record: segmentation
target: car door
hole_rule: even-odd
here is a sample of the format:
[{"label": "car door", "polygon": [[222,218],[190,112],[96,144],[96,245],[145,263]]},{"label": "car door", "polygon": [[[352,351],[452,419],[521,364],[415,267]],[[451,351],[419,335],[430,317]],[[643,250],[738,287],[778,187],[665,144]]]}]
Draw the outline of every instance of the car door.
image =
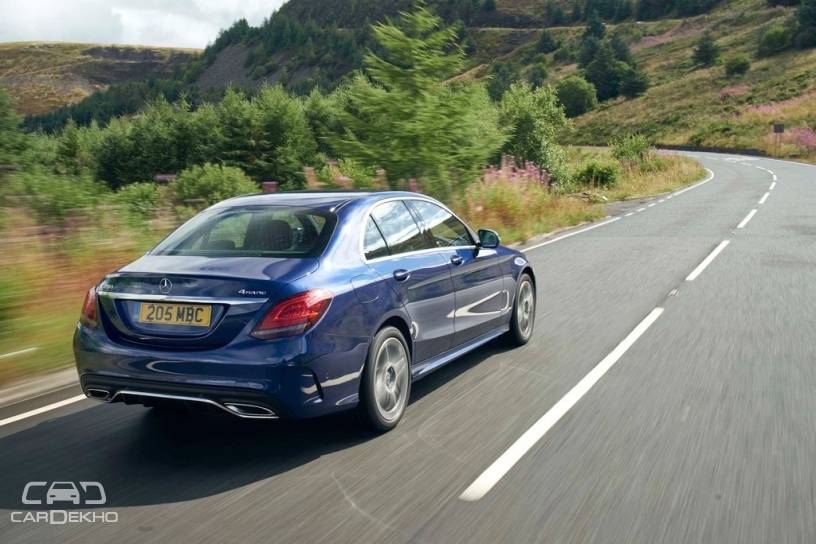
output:
[{"label": "car door", "polygon": [[478,249],[473,235],[464,223],[446,209],[428,200],[414,199],[409,203],[421,219],[426,236],[435,247],[449,249],[441,252],[451,270],[455,293],[454,346],[458,346],[499,327],[507,321],[510,304],[510,299],[496,251],[492,249]]},{"label": "car door", "polygon": [[454,288],[448,264],[445,256],[429,248],[428,242],[405,203],[399,199],[382,203],[373,208],[368,218],[364,238],[364,253],[368,265],[395,290],[398,298],[410,316],[414,347],[414,364],[423,362],[447,350],[452,346],[454,331]]}]

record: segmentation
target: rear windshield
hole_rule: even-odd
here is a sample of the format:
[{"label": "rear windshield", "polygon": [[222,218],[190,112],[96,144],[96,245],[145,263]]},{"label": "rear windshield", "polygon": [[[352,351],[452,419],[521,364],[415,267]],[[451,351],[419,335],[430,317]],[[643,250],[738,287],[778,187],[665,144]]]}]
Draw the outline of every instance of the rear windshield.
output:
[{"label": "rear windshield", "polygon": [[322,253],[333,230],[337,218],[332,214],[313,209],[287,206],[248,206],[240,207],[217,208],[203,212],[183,225],[164,240],[152,251],[151,255],[167,255],[229,257],[274,257],[297,258],[317,257]]}]

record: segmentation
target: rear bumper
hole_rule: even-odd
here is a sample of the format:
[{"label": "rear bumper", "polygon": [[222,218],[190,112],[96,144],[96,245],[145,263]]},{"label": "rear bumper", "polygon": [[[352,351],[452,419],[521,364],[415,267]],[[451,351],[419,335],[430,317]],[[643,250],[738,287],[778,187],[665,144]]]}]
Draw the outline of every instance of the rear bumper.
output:
[{"label": "rear bumper", "polygon": [[355,407],[358,401],[359,381],[368,346],[365,339],[331,338],[331,349],[326,349],[319,340],[300,338],[271,342],[251,340],[208,351],[180,352],[128,346],[113,342],[102,329],[91,329],[78,324],[74,339],[74,352],[82,390],[90,397],[109,402],[120,402],[150,405],[177,402],[202,405],[240,417],[256,419],[315,417]]}]

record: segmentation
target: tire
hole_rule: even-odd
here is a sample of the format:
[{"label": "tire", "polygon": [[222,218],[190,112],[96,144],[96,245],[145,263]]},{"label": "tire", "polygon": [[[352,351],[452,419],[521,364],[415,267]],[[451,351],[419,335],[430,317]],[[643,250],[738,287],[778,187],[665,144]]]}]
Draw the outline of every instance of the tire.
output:
[{"label": "tire", "polygon": [[510,330],[507,335],[509,342],[515,346],[521,346],[526,344],[531,338],[535,322],[536,298],[535,286],[530,275],[525,272],[520,277],[517,286],[510,325]]},{"label": "tire", "polygon": [[410,351],[403,335],[397,328],[389,326],[380,330],[374,337],[369,350],[361,381],[359,410],[362,421],[376,432],[386,432],[396,427],[403,415],[408,403],[411,388]]}]

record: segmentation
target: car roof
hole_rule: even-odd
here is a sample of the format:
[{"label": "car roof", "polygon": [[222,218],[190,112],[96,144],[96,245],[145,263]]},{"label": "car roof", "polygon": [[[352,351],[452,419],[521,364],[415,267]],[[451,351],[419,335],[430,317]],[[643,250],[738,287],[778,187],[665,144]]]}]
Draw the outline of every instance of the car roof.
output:
[{"label": "car roof", "polygon": [[300,206],[319,209],[326,211],[333,211],[352,201],[366,201],[373,202],[389,198],[425,196],[417,193],[404,191],[287,191],[278,193],[269,193],[240,196],[221,202],[216,207],[228,206],[267,205]]}]

